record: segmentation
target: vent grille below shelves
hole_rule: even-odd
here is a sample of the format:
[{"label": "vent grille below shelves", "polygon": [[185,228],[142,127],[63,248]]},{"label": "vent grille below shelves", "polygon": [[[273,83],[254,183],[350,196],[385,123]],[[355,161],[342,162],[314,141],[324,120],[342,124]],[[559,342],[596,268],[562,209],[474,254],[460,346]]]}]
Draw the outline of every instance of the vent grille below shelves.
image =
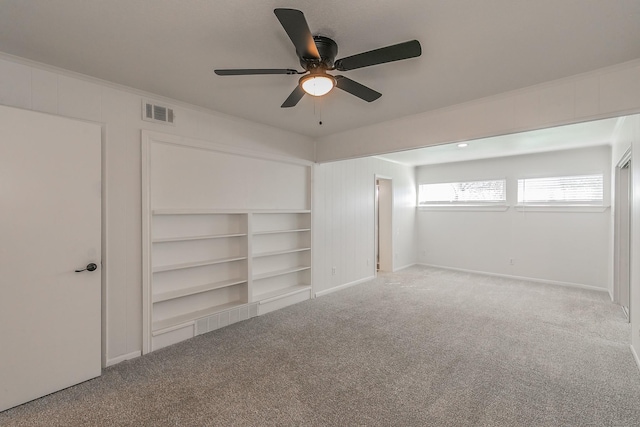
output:
[{"label": "vent grille below shelves", "polygon": [[214,314],[214,315],[196,320],[195,336],[203,334],[230,325],[234,323],[252,318],[258,316],[258,303],[250,303],[233,309]]}]

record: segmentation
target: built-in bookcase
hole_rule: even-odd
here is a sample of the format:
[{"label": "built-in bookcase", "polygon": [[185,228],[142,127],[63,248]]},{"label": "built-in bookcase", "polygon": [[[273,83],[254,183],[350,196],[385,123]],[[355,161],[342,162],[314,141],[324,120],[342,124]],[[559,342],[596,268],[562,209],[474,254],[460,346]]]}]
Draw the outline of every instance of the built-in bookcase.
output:
[{"label": "built-in bookcase", "polygon": [[248,246],[247,223],[247,214],[211,213],[204,211],[154,211],[152,227],[152,333],[156,334],[189,321],[244,304],[248,303],[247,250]]},{"label": "built-in bookcase", "polygon": [[221,212],[194,209],[172,210],[152,210],[149,248],[150,286],[151,350],[159,348],[231,323],[265,313],[311,297],[311,211]]},{"label": "built-in bookcase", "polygon": [[258,301],[311,289],[311,226],[309,213],[303,212],[291,212],[289,213],[253,213],[252,224],[252,256],[253,260],[251,301]]},{"label": "built-in bookcase", "polygon": [[192,337],[293,304],[310,299],[312,295],[311,268],[311,192],[312,162],[238,147],[233,144],[196,140],[142,130],[142,211],[143,353],[147,353]]}]

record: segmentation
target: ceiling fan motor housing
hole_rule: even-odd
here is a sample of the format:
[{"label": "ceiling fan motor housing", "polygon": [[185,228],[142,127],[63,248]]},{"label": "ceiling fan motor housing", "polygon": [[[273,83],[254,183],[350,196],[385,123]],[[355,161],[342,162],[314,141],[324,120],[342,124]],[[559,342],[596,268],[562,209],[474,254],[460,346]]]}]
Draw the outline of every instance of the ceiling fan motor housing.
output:
[{"label": "ceiling fan motor housing", "polygon": [[300,62],[301,66],[307,71],[311,71],[318,68],[327,69],[332,69],[333,67],[335,58],[338,52],[338,47],[335,41],[325,36],[315,35],[313,39],[319,54],[320,54],[320,61],[316,58],[307,59],[301,57]]}]

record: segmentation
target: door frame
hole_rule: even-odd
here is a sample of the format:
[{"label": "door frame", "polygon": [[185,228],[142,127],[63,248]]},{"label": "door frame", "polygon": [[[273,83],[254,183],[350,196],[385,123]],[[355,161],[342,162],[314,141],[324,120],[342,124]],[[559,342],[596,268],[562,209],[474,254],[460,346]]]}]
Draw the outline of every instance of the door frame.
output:
[{"label": "door frame", "polygon": [[[385,233],[388,241],[387,250],[388,257],[384,263],[380,261],[380,271],[388,271],[390,272],[394,270],[394,261],[393,256],[394,252],[393,229],[393,200],[394,196],[393,189],[393,180],[391,177],[383,175],[375,174],[373,183],[374,185],[374,256],[374,273],[376,277],[379,271],[378,267],[379,245],[380,240],[379,219],[380,215],[379,208],[379,202],[378,181],[381,180],[388,181],[390,191],[388,200],[386,201],[389,205],[389,216],[388,221],[385,222]],[[383,264],[386,268],[382,268]]]},{"label": "door frame", "polygon": [[633,207],[633,195],[631,187],[632,183],[631,178],[631,147],[623,155],[615,167],[614,186],[614,250],[613,301],[621,305],[625,311],[628,321],[630,318],[630,263],[631,259],[630,252],[631,222]]}]

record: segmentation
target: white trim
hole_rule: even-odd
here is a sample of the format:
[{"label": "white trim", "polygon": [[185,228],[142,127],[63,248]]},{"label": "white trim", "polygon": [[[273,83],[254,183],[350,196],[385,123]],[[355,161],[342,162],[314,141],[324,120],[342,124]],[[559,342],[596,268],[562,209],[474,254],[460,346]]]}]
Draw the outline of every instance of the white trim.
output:
[{"label": "white trim", "polygon": [[597,206],[581,205],[573,205],[569,204],[565,205],[537,205],[526,204],[522,205],[515,205],[514,209],[519,212],[561,212],[584,213],[595,213],[604,212],[611,207],[608,205]]},{"label": "white trim", "polygon": [[386,158],[381,155],[382,156],[377,156],[375,155],[370,157],[383,161],[387,162],[404,166],[412,167],[412,165],[395,160]]},{"label": "white trim", "polygon": [[152,342],[152,314],[151,305],[153,304],[151,290],[152,265],[150,244],[151,236],[151,227],[150,172],[150,166],[151,140],[143,129],[141,136],[141,151],[142,163],[141,167],[142,185],[142,289],[142,354],[146,354],[152,351],[153,347]]},{"label": "white trim", "polygon": [[626,166],[632,159],[632,147],[628,147],[627,149],[621,157],[616,166],[618,168],[622,168]]},{"label": "white trim", "polygon": [[151,334],[152,337],[160,336],[167,333],[187,328],[191,326],[195,328],[197,320],[208,317],[212,315],[218,314],[231,311],[232,310],[224,310],[217,313],[212,313],[208,315],[203,316],[196,319],[186,321],[182,323],[177,324],[152,331]]},{"label": "white trim", "polygon": [[107,358],[106,367],[112,366],[125,361],[137,358],[141,356],[141,351],[135,351],[130,353],[118,356],[114,358],[108,359]]},{"label": "white trim", "polygon": [[417,207],[418,211],[492,211],[503,212],[508,210],[510,206],[506,204],[434,204],[432,205],[418,205]]},{"label": "white trim", "polygon": [[633,356],[635,363],[639,370],[640,368],[640,359],[633,345],[629,345],[629,347]]},{"label": "white trim", "polygon": [[554,285],[566,287],[576,288],[590,290],[609,294],[609,289],[593,286],[570,282],[564,282],[530,277],[518,276],[496,273],[474,270],[437,265],[422,263],[415,264],[420,266],[429,267],[475,274],[519,280],[523,280],[531,282]]},{"label": "white trim", "polygon": [[153,131],[142,129],[142,139],[155,143],[161,143],[211,151],[242,156],[252,158],[275,161],[288,164],[310,166],[314,163],[311,161],[284,156],[267,152],[258,151],[209,141]]},{"label": "white trim", "polygon": [[409,268],[414,266],[418,264],[416,263],[410,263],[412,264],[407,264],[407,265],[396,268],[394,268],[393,273]]},{"label": "white trim", "polygon": [[260,214],[310,214],[311,210],[295,209],[248,209],[186,209],[161,208],[152,210],[152,215],[204,215],[227,214],[247,214],[251,213]]},{"label": "white trim", "polygon": [[107,178],[108,162],[107,150],[108,132],[107,126],[103,122],[101,134],[101,188],[102,192],[101,199],[101,323],[101,331],[102,335],[101,340],[101,365],[103,368],[108,366],[109,343],[109,312],[107,304],[109,300],[109,285],[108,261],[107,257],[109,245],[109,227],[107,201],[109,197],[109,187]]},{"label": "white trim", "polygon": [[307,286],[307,287],[299,289],[298,289],[269,298],[261,300],[255,301],[258,305],[266,304],[291,296],[301,293],[305,292],[309,292],[309,294],[311,290],[311,286]]},{"label": "white trim", "polygon": [[329,289],[323,290],[315,293],[315,298],[319,297],[351,287],[371,280],[375,280],[375,276],[371,276],[351,282],[333,287]]}]

